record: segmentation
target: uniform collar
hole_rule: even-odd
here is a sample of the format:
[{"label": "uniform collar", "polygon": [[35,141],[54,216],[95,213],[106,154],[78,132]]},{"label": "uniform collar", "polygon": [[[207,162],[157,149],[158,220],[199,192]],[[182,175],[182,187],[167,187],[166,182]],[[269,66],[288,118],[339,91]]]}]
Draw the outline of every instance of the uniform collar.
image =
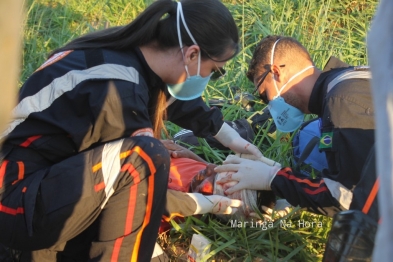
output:
[{"label": "uniform collar", "polygon": [[327,84],[331,81],[331,76],[334,71],[339,71],[335,69],[350,67],[349,65],[335,57],[331,56],[325,66],[322,72],[315,83],[310,98],[308,106],[309,111],[313,114],[317,114],[318,116],[322,116],[323,103],[325,96],[327,88]]},{"label": "uniform collar", "polygon": [[334,56],[331,56],[325,66],[323,70],[323,72],[326,72],[332,69],[345,67],[349,67],[350,65],[340,60]]}]

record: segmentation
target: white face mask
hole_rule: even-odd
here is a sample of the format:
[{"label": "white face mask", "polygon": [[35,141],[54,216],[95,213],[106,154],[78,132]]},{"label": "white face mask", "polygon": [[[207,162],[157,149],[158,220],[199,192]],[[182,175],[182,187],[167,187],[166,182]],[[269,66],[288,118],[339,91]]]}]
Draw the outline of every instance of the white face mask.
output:
[{"label": "white face mask", "polygon": [[[298,109],[289,104],[285,102],[284,98],[281,97],[281,93],[285,88],[288,83],[298,76],[311,68],[315,67],[311,65],[305,68],[291,77],[281,88],[279,91],[274,74],[273,75],[273,82],[277,92],[277,94],[269,103],[269,110],[276,125],[279,130],[283,132],[292,132],[299,128],[303,121],[304,117],[304,113]],[[271,55],[271,65],[273,65],[274,53],[275,47],[277,43],[281,40],[279,38],[274,44],[272,48]]]},{"label": "white face mask", "polygon": [[[202,77],[200,74],[201,58],[201,53],[199,50],[198,57],[198,64],[197,75],[193,76],[190,76],[187,65],[185,65],[185,69],[187,73],[187,78],[184,82],[176,84],[167,84],[168,91],[174,98],[185,101],[194,99],[201,96],[207,85],[209,81],[212,74],[206,77]],[[184,18],[181,4],[182,3],[178,2],[177,11],[177,30],[179,43],[183,57],[184,59],[183,45],[181,37],[180,24],[180,17],[183,24],[188,34],[192,40],[195,45],[197,45],[197,43],[189,30]]]}]

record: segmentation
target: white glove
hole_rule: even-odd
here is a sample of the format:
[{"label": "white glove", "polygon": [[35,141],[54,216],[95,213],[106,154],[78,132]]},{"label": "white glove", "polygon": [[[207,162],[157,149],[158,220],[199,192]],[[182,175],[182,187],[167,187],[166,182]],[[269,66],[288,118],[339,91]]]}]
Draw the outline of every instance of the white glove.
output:
[{"label": "white glove", "polygon": [[197,208],[194,214],[203,214],[207,213],[220,214],[233,214],[238,210],[236,209],[242,205],[242,201],[234,199],[230,199],[226,197],[218,195],[210,195],[206,196],[199,193],[186,193],[197,203]]},{"label": "white glove", "polygon": [[223,145],[238,153],[245,153],[254,155],[259,158],[263,156],[262,154],[257,147],[244,139],[240,136],[238,132],[237,132],[226,123],[225,124],[225,121],[220,130],[214,137]]},{"label": "white glove", "polygon": [[271,159],[267,158],[263,156],[259,158],[253,155],[249,154],[238,153],[235,155],[241,158],[252,160],[255,160],[263,162],[270,166],[276,166],[281,167],[281,164]]},{"label": "white glove", "polygon": [[216,183],[221,184],[233,181],[238,181],[238,183],[231,187],[226,190],[225,194],[229,195],[236,191],[244,189],[259,190],[271,190],[271,183],[274,178],[276,174],[281,168],[277,166],[270,166],[263,162],[253,160],[245,159],[230,155],[223,163],[223,165],[219,166],[214,169],[217,173],[226,172],[232,171],[237,173],[230,173]]}]

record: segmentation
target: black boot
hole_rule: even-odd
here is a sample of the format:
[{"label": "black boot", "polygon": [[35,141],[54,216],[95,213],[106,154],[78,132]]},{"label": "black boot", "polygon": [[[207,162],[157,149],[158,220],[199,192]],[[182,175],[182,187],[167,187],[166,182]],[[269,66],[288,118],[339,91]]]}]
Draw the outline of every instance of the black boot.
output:
[{"label": "black boot", "polygon": [[329,234],[323,259],[323,262],[342,262],[346,261],[357,262],[365,262],[372,261],[372,254],[374,246],[374,242],[378,224],[370,217],[358,210],[350,210],[346,211],[340,212],[334,216],[331,230]]}]

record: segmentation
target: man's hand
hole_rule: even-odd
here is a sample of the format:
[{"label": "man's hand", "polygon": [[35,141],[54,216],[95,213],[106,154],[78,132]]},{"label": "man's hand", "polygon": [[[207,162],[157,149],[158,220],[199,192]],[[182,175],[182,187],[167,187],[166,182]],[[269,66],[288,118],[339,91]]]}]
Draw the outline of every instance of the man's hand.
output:
[{"label": "man's hand", "polygon": [[193,198],[197,205],[197,209],[194,214],[203,214],[207,213],[220,214],[233,214],[238,210],[236,209],[242,205],[242,201],[228,198],[220,195],[210,195],[208,196],[197,193],[186,193],[192,198]]},{"label": "man's hand", "polygon": [[201,158],[190,150],[179,145],[175,143],[171,140],[160,140],[164,145],[170,154],[172,158],[189,158],[197,161],[200,162],[206,163],[206,161]]},{"label": "man's hand", "polygon": [[230,155],[223,163],[223,165],[216,167],[215,171],[219,173],[224,172],[229,172],[231,171],[236,173],[230,173],[216,183],[223,184],[234,181],[238,181],[238,183],[233,186],[225,191],[226,194],[231,194],[236,191],[244,189],[263,190],[271,190],[271,183],[276,174],[280,168],[279,166],[270,166],[263,162],[253,160],[245,159]]}]

